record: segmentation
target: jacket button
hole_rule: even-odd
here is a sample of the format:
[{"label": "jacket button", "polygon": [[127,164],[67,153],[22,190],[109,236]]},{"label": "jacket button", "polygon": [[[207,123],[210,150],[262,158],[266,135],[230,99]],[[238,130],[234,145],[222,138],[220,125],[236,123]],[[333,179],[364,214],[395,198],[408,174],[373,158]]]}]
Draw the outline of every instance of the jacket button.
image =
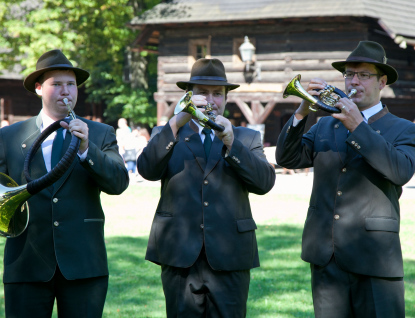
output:
[{"label": "jacket button", "polygon": [[338,127],[339,129],[339,124],[337,124],[333,127],[337,129]]},{"label": "jacket button", "polygon": [[347,171],[346,167],[345,169],[344,167],[341,171],[344,173]]},{"label": "jacket button", "polygon": [[53,223],[55,227],[58,227],[59,226],[59,222],[57,221],[56,221]]},{"label": "jacket button", "polygon": [[337,193],[338,196],[341,196],[342,194],[341,190],[340,192],[339,190]]},{"label": "jacket button", "polygon": [[206,207],[210,204],[208,202],[204,202],[204,206]]},{"label": "jacket button", "polygon": [[53,200],[53,203],[57,203],[59,200],[57,198],[53,198],[52,202]]},{"label": "jacket button", "polygon": [[185,140],[186,142],[190,140],[190,138],[186,137]]},{"label": "jacket button", "polygon": [[204,180],[204,184],[207,185],[209,183],[208,180]]},{"label": "jacket button", "polygon": [[22,148],[26,148],[28,146],[26,144],[22,144]]},{"label": "jacket button", "polygon": [[204,224],[200,224],[200,228],[203,229],[204,229]]},{"label": "jacket button", "polygon": [[340,216],[336,214],[335,216],[334,214],[334,219],[337,220],[339,220]]}]

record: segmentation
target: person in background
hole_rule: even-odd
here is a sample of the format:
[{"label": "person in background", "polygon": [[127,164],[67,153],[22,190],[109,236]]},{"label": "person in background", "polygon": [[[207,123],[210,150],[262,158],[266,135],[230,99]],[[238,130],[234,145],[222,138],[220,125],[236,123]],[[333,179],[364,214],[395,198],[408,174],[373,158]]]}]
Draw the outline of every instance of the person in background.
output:
[{"label": "person in background", "polygon": [[[62,131],[53,132],[43,143],[34,157],[31,167],[32,177],[35,180],[43,176],[54,167],[56,159],[65,153],[71,139],[71,132],[81,140],[77,157],[62,177],[50,187],[42,190],[29,199],[30,219],[27,228],[20,236],[7,239],[4,254],[4,271],[3,276],[6,317],[21,318],[33,317],[42,318],[51,318],[55,300],[59,318],[98,318],[102,316],[108,285],[108,268],[104,234],[105,218],[100,199],[100,192],[116,195],[123,192],[129,184],[128,174],[118,150],[115,132],[111,126],[77,117],[68,123],[61,121]],[[8,175],[19,184],[27,183],[22,172],[26,155],[37,137],[50,125],[67,117],[68,109],[64,102],[67,98],[70,107],[74,109],[77,101],[78,87],[88,79],[89,73],[83,69],[75,67],[59,49],[45,52],[37,61],[36,70],[27,76],[23,84],[26,90],[42,98],[42,108],[39,115],[0,129],[0,172]]]},{"label": "person in background", "polygon": [[[276,159],[279,165],[292,169],[314,167],[314,183],[302,239],[302,259],[310,263],[312,292],[315,316],[319,318],[344,318],[348,317],[367,318],[405,318],[405,311],[402,252],[399,235],[400,221],[399,198],[402,193],[402,186],[412,178],[415,170],[415,124],[390,113],[387,107],[380,100],[380,93],[386,86],[394,83],[398,78],[398,72],[388,64],[384,49],[380,44],[370,41],[361,41],[346,60],[332,63],[333,67],[344,75],[346,93],[354,89],[358,92],[350,98],[341,98],[336,106],[341,112],[322,118],[304,135],[304,129],[309,111],[309,103],[304,100],[284,127],[277,142]],[[307,90],[309,94],[317,96],[328,84],[324,79],[315,78],[310,81]]]},{"label": "person in background", "polygon": [[138,171],[144,178],[152,181],[161,180],[161,197],[155,214],[147,247],[146,259],[161,266],[161,278],[166,301],[167,317],[245,317],[250,279],[250,269],[259,266],[259,259],[255,231],[257,227],[252,216],[249,200],[249,193],[264,194],[271,190],[275,181],[275,171],[267,161],[263,152],[260,133],[244,127],[234,127],[223,115],[226,105],[228,91],[235,89],[239,86],[227,82],[224,66],[220,60],[201,58],[192,67],[190,80],[176,83],[180,89],[193,91],[192,101],[199,108],[211,103],[216,116],[216,123],[225,127],[223,132],[214,131],[203,127],[189,114],[182,112],[172,117],[164,126],[153,128],[152,137],[138,159]]}]

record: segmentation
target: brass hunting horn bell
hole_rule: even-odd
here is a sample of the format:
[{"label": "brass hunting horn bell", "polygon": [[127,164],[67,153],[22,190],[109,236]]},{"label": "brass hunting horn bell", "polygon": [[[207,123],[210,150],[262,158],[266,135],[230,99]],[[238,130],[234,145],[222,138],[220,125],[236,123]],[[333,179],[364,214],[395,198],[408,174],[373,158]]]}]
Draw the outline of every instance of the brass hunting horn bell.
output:
[{"label": "brass hunting horn bell", "polygon": [[188,91],[180,100],[177,104],[174,111],[174,116],[181,112],[185,112],[190,114],[196,118],[197,118],[198,122],[202,127],[207,127],[222,132],[224,131],[224,127],[221,125],[215,123],[215,119],[216,117],[212,110],[212,106],[208,103],[205,107],[206,113],[207,115],[200,111],[191,100],[193,93],[192,91]]},{"label": "brass hunting horn bell", "polygon": [[350,98],[357,92],[356,89],[352,89],[348,95],[339,89],[335,87],[330,85],[326,86],[323,90],[321,90],[318,97],[309,94],[300,84],[301,76],[302,75],[298,74],[289,82],[283,94],[283,98],[287,98],[289,96],[296,96],[302,98],[310,103],[309,109],[313,111],[320,109],[330,113],[339,113],[342,111],[338,108],[334,107],[335,105],[340,99],[345,97]]}]

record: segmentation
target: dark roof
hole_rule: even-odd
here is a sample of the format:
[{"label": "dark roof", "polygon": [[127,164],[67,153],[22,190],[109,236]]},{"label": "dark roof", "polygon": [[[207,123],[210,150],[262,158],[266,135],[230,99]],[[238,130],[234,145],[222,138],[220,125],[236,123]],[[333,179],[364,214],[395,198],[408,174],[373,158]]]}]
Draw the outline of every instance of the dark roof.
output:
[{"label": "dark roof", "polygon": [[339,0],[335,1],[311,0],[198,0],[175,0],[167,3],[162,3],[140,16],[136,17],[130,22],[131,26],[159,25],[164,24],[176,24],[206,22],[232,21],[268,19],[345,16],[368,17],[379,19],[379,23],[394,39],[400,36],[411,39],[415,39],[415,0]]}]

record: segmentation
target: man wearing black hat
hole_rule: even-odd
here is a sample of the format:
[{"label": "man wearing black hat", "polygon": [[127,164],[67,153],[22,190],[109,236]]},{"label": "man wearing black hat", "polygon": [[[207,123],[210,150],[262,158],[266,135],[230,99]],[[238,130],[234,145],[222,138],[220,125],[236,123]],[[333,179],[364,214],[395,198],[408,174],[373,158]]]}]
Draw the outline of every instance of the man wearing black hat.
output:
[{"label": "man wearing black hat", "polygon": [[[46,175],[65,151],[71,139],[70,132],[81,139],[78,155],[63,176],[50,187],[44,189],[29,199],[30,219],[27,229],[18,237],[7,239],[4,255],[4,284],[6,317],[51,317],[56,297],[59,317],[101,317],[108,287],[108,270],[104,236],[104,215],[100,201],[100,191],[110,194],[120,194],[127,188],[129,180],[123,161],[118,151],[114,129],[107,125],[77,117],[68,123],[62,122],[63,131],[54,132],[43,143],[33,159],[31,166],[31,175],[34,180]],[[60,50],[52,50],[41,56],[36,64],[36,71],[27,76],[24,82],[25,89],[42,97],[42,109],[39,115],[28,120],[0,129],[0,172],[7,174],[19,184],[27,183],[22,172],[26,155],[35,140],[50,124],[63,119],[69,114],[65,101],[74,109],[78,94],[78,87],[90,77],[87,71],[74,67]]]},{"label": "man wearing black hat", "polygon": [[250,277],[250,269],[259,266],[258,252],[255,233],[256,225],[252,217],[248,193],[265,194],[274,186],[275,172],[264,156],[260,133],[243,127],[235,127],[222,115],[225,109],[227,92],[240,86],[227,82],[224,66],[218,59],[202,59],[198,60],[192,67],[190,81],[176,83],[180,89],[193,91],[192,101],[199,108],[211,103],[217,124],[224,126],[224,132],[206,131],[189,113],[181,112],[171,118],[165,126],[153,129],[151,140],[138,159],[138,171],[147,180],[161,180],[161,196],[154,218],[147,248],[146,259],[160,265],[162,269],[161,276],[166,301],[167,317],[245,317]]},{"label": "man wearing black hat", "polygon": [[[335,62],[331,65],[344,74],[346,92],[356,89],[356,93],[351,99],[343,98],[335,105],[341,112],[320,119],[308,132],[303,135],[306,119],[309,112],[309,103],[304,101],[286,125],[278,139],[276,157],[278,164],[288,168],[314,167],[314,184],[303,233],[302,248],[302,259],[311,264],[313,302],[316,317],[360,317],[364,318],[379,317],[405,317],[403,270],[403,264],[399,234],[400,214],[398,200],[402,192],[402,186],[410,180],[415,171],[415,124],[392,115],[380,101],[380,92],[387,85],[394,83],[398,77],[396,70],[388,64],[383,47],[376,42],[362,41],[345,61]],[[324,89],[327,84],[323,79],[312,79],[307,89],[309,94],[317,96],[319,90]]]}]

